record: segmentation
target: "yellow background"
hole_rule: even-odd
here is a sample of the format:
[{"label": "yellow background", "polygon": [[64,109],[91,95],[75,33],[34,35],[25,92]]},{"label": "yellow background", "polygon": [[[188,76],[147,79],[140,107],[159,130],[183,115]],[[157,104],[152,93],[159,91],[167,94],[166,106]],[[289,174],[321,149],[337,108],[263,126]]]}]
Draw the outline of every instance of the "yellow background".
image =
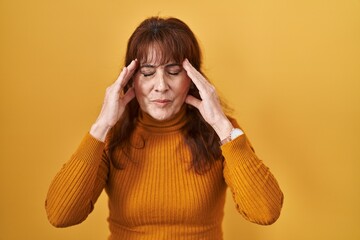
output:
[{"label": "yellow background", "polygon": [[69,0],[57,1],[35,0],[0,0],[0,76],[1,122],[0,155],[0,239],[44,239],[91,240],[106,239],[108,232],[106,219],[107,213],[106,195],[102,195],[96,205],[95,210],[83,224],[65,229],[55,229],[47,222],[44,205],[48,185],[55,174],[69,157],[96,118],[100,108],[106,86],[113,82],[122,66],[127,39],[138,24],[146,17],[154,15],[178,17],[188,23],[199,39],[204,53],[205,71],[220,93],[235,110],[234,114],[245,129],[260,156],[276,176],[285,194],[285,201],[281,217],[274,225],[265,227],[246,222],[236,211],[230,195],[227,199],[224,226],[225,240],[240,239],[249,240],[360,239],[360,163],[360,0],[311,0],[297,1],[275,0],[171,1]]}]

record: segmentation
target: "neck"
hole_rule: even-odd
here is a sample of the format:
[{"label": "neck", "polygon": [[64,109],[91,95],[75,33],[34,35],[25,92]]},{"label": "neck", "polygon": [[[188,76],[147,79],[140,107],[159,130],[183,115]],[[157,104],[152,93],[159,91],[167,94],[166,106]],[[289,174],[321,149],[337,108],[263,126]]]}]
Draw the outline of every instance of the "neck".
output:
[{"label": "neck", "polygon": [[175,114],[172,118],[165,120],[159,120],[155,119],[148,114],[140,110],[138,120],[138,125],[142,128],[148,131],[153,132],[157,132],[157,133],[173,131],[180,130],[186,123],[187,118],[186,113],[186,106],[184,105],[180,110],[179,112]]}]

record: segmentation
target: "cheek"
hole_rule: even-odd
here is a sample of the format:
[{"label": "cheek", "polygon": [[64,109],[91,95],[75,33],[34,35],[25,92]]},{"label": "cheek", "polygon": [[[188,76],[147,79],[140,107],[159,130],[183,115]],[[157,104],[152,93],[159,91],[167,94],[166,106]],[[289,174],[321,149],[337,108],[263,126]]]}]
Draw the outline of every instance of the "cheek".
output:
[{"label": "cheek", "polygon": [[134,80],[134,85],[135,97],[137,100],[137,101],[142,109],[144,108],[145,104],[146,100],[145,102],[146,95],[145,90],[143,88],[143,84],[142,84],[140,79],[136,78]]},{"label": "cheek", "polygon": [[137,95],[139,91],[139,87],[141,86],[139,82],[139,79],[138,78],[134,78],[133,85],[136,96]]},{"label": "cheek", "polygon": [[138,77],[137,77],[135,78],[134,79],[134,88],[135,94],[137,97],[143,95],[147,94],[146,93],[146,87],[142,80]]},{"label": "cheek", "polygon": [[178,93],[184,97],[186,97],[190,88],[191,80],[191,79],[187,77],[181,81],[181,83],[178,88]]}]

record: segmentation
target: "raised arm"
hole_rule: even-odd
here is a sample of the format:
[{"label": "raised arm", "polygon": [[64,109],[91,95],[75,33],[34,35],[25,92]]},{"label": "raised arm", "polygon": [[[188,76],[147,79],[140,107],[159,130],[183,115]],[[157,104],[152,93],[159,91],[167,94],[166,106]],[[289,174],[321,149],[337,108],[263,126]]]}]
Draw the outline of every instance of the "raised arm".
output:
[{"label": "raised arm", "polygon": [[46,209],[49,221],[56,227],[65,227],[77,224],[83,221],[91,212],[97,199],[101,193],[106,183],[109,169],[109,160],[106,154],[104,142],[109,131],[116,123],[120,118],[124,111],[127,104],[135,97],[134,90],[131,88],[124,94],[123,89],[135,71],[137,66],[137,61],[133,60],[129,66],[124,67],[116,81],[107,89],[103,105],[100,113],[96,121],[92,126],[88,134],[86,135],[78,148],[67,163],[66,163],[55,177],[49,188],[46,200]]},{"label": "raised arm", "polygon": [[49,188],[45,205],[49,221],[53,225],[57,227],[65,227],[77,224],[86,219],[93,209],[94,204],[102,191],[107,180],[108,168],[108,162],[104,152],[104,144],[91,136],[90,134],[87,134],[76,151],[68,162],[62,167],[53,180]]},{"label": "raised arm", "polygon": [[[221,146],[224,159],[224,169],[223,173],[226,182],[232,191],[235,203],[239,212],[248,220],[259,224],[266,225],[273,223],[279,217],[283,201],[283,194],[276,180],[269,170],[256,155],[247,138],[235,121],[229,119],[223,111],[214,87],[186,59],[183,64],[183,66],[189,76],[198,89],[200,94],[201,100],[189,95],[186,100],[187,103],[197,108],[204,118],[214,129],[222,143],[227,143]],[[232,140],[234,132],[236,135]],[[228,141],[229,137],[231,141]]]}]

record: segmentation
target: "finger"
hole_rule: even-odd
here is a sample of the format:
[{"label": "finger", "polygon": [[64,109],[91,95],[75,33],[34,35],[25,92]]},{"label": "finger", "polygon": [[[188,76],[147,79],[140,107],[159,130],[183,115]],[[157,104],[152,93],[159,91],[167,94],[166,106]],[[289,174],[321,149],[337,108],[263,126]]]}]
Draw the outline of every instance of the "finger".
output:
[{"label": "finger", "polygon": [[187,60],[189,59],[185,59],[183,65],[183,66],[188,73],[198,80],[203,83],[208,83],[208,82],[202,74],[196,69],[192,66],[192,64]]},{"label": "finger", "polygon": [[200,108],[201,100],[198,99],[191,95],[188,95],[185,100],[186,103],[193,106],[198,109]]},{"label": "finger", "polygon": [[131,72],[135,71],[136,67],[137,69],[138,60],[136,59],[132,61],[131,62],[127,67],[127,69]]},{"label": "finger", "polygon": [[114,85],[119,84],[125,76],[126,74],[126,67],[123,67],[123,68],[118,77],[114,83]]},{"label": "finger", "polygon": [[115,83],[116,85],[120,84],[121,88],[125,86],[135,71],[137,67],[137,61],[136,59],[132,61],[131,62],[126,68],[125,66],[117,79]]},{"label": "finger", "polygon": [[129,88],[128,90],[123,97],[124,104],[127,105],[135,96],[135,92],[133,87]]},{"label": "finger", "polygon": [[137,59],[133,60],[126,68],[125,75],[123,81],[121,81],[121,88],[122,90],[125,85],[126,87],[126,85],[130,79],[131,79],[135,72],[137,68],[138,64],[138,63]]},{"label": "finger", "polygon": [[206,99],[210,96],[211,96],[215,93],[215,87],[208,81],[207,81],[205,77],[191,65],[187,59],[186,59],[183,64],[184,64],[184,67],[187,72],[188,75],[199,91],[199,93],[202,99]]},{"label": "finger", "polygon": [[194,83],[199,90],[201,92],[205,92],[208,84],[209,84],[207,80],[204,78],[202,74],[195,69],[187,59],[185,59],[183,63],[183,67],[186,71],[188,75]]},{"label": "finger", "polygon": [[125,81],[128,81],[134,73],[137,68],[138,62],[136,58],[135,60],[131,61],[131,63],[126,67],[127,71],[127,73],[125,77],[127,80]]}]

